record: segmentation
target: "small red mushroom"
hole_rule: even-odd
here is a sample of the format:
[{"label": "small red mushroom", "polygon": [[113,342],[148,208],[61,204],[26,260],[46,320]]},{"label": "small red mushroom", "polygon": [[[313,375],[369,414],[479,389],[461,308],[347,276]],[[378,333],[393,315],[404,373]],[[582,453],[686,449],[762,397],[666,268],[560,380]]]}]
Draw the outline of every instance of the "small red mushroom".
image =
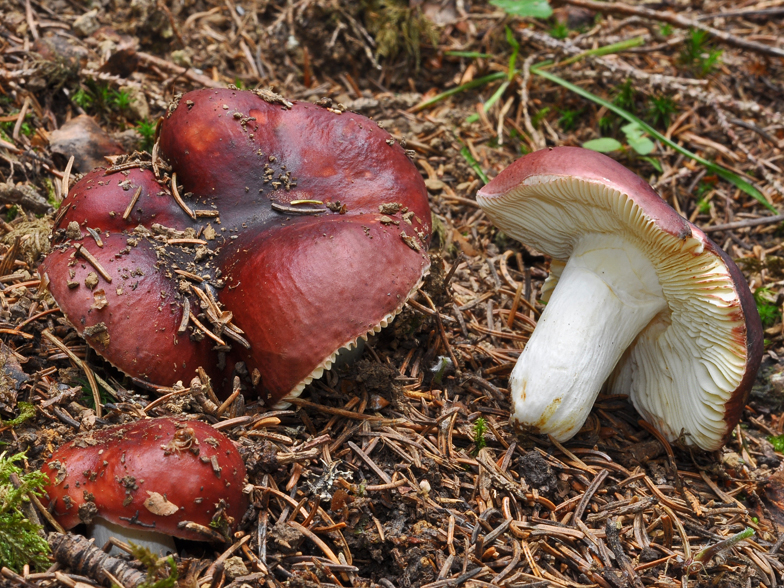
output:
[{"label": "small red mushroom", "polygon": [[200,541],[221,539],[216,528],[228,534],[236,529],[249,504],[248,498],[243,492],[246,475],[245,465],[233,442],[208,424],[199,421],[170,418],[156,418],[107,428],[80,435],[54,452],[41,470],[49,476],[46,500],[59,523],[68,530],[81,523],[92,524],[101,518],[118,527],[132,530],[132,541],[147,540],[167,544],[154,536],[161,535]]},{"label": "small red mushroom", "polygon": [[78,182],[65,200],[54,227],[54,248],[39,270],[49,278],[50,290],[69,319],[92,347],[126,374],[163,386],[191,378],[196,367],[202,366],[226,395],[236,374],[246,387],[270,403],[299,392],[333,363],[339,350],[356,346],[358,342],[387,325],[399,311],[429,266],[430,214],[424,182],[402,148],[376,123],[360,115],[309,103],[292,103],[268,91],[199,90],[174,100],[161,126],[156,162],[130,159],[108,170],[96,170]]}]

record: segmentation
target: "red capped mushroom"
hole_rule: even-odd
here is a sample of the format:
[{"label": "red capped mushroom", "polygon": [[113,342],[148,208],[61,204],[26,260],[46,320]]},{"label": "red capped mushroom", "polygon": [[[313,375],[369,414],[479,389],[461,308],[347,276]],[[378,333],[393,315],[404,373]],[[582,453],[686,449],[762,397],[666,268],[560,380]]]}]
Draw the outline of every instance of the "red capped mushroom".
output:
[{"label": "red capped mushroom", "polygon": [[208,424],[199,421],[170,418],[156,418],[107,428],[80,435],[54,452],[41,470],[49,476],[46,498],[55,517],[64,528],[69,529],[81,523],[92,524],[101,520],[108,521],[110,528],[128,529],[134,542],[145,540],[167,546],[166,536],[200,541],[218,540],[222,537],[214,528],[227,534],[235,531],[250,502],[243,492],[246,475],[245,465],[233,442]]},{"label": "red capped mushroom", "polygon": [[201,90],[185,94],[172,104],[161,126],[158,150],[164,161],[127,160],[108,170],[95,170],[72,187],[54,227],[54,248],[39,270],[48,275],[51,292],[67,316],[92,347],[123,372],[159,385],[189,379],[199,365],[228,393],[234,371],[266,401],[272,404],[288,394],[296,394],[330,367],[340,349],[353,346],[392,321],[429,266],[430,214],[423,180],[402,149],[379,125],[359,115],[308,103],[292,103],[267,91]]}]

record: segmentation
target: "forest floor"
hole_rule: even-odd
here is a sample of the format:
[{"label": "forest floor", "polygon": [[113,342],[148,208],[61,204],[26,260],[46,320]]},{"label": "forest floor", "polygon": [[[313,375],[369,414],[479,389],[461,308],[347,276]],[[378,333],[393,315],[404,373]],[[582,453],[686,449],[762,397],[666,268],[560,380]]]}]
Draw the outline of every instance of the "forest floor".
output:
[{"label": "forest floor", "polygon": [[[361,0],[177,0],[173,2],[102,0],[0,0],[0,281],[0,352],[4,363],[0,405],[0,451],[9,456],[24,452],[23,471],[30,472],[79,432],[149,416],[188,415],[212,422],[239,445],[247,465],[252,503],[232,546],[182,542],[176,559],[180,587],[298,586],[473,587],[776,586],[784,582],[784,469],[784,362],[784,224],[779,213],[784,195],[784,2],[675,0],[633,5],[566,0],[546,19],[510,15],[494,5],[460,0]],[[431,277],[390,327],[370,339],[361,360],[314,381],[291,408],[274,413],[250,397],[218,418],[189,394],[177,393],[152,403],[169,390],[141,386],[114,369],[86,345],[41,286],[37,266],[49,249],[48,235],[60,200],[78,178],[113,155],[152,148],[157,122],[176,93],[229,86],[273,89],[292,101],[330,100],[375,120],[409,150],[427,185],[433,216]],[[736,261],[750,284],[765,327],[765,359],[740,421],[725,449],[710,454],[667,442],[642,420],[625,397],[601,395],[581,432],[564,445],[542,437],[516,436],[509,425],[508,377],[543,308],[538,299],[550,260],[499,232],[475,202],[478,189],[523,154],[548,147],[597,141],[610,155],[646,179],[671,206],[701,228]],[[1,582],[11,586],[100,585],[72,559],[39,569],[3,563]],[[82,365],[110,383],[118,398],[103,396],[97,408]],[[703,551],[749,528],[755,535],[730,548]]]}]

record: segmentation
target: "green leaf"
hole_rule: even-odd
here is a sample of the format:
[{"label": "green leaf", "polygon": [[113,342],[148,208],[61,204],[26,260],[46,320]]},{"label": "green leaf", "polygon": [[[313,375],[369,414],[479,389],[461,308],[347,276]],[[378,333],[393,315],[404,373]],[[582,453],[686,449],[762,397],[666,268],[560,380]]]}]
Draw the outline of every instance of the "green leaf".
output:
[{"label": "green leaf", "polygon": [[553,13],[552,8],[547,0],[490,0],[491,4],[503,10],[508,14],[521,17],[531,17],[543,19],[549,18]]},{"label": "green leaf", "polygon": [[642,128],[636,123],[629,123],[621,128],[625,135],[630,146],[640,155],[649,155],[655,148],[654,143],[649,139],[645,137]]},{"label": "green leaf", "polygon": [[731,183],[744,192],[754,198],[773,213],[778,214],[778,210],[769,203],[758,189],[735,173],[717,164],[708,161],[671,140],[637,117],[614,104],[594,94],[551,73],[532,66],[530,72],[549,80],[595,103],[605,107],[631,123],[636,123],[648,134],[676,151],[692,159],[705,166],[710,172],[719,176]]},{"label": "green leaf", "polygon": [[602,153],[606,153],[622,149],[623,145],[618,141],[612,138],[606,137],[595,139],[583,143],[582,147]]},{"label": "green leaf", "polygon": [[640,158],[642,160],[647,162],[653,167],[660,173],[663,173],[663,169],[661,164],[660,161],[654,158],[645,156]]}]

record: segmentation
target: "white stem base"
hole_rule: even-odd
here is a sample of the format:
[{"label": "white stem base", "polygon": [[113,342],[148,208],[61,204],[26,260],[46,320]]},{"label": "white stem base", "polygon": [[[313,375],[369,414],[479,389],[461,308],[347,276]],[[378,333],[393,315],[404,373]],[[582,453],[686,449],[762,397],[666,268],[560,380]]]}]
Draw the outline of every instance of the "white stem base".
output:
[{"label": "white stem base", "polygon": [[[101,518],[95,518],[89,534],[97,547],[102,548],[110,538],[115,538],[125,543],[132,542],[136,545],[140,545],[148,548],[155,554],[161,556],[178,553],[172,536],[157,532],[126,528]],[[114,545],[109,553],[114,555],[124,553]]]},{"label": "white stem base", "polygon": [[667,306],[653,265],[638,248],[620,238],[597,234],[586,236],[577,244],[535,329],[511,374],[509,382],[513,403],[512,424],[522,430],[539,434],[549,434],[559,441],[567,440],[577,433],[583,425],[602,386],[627,348],[646,325]]}]

